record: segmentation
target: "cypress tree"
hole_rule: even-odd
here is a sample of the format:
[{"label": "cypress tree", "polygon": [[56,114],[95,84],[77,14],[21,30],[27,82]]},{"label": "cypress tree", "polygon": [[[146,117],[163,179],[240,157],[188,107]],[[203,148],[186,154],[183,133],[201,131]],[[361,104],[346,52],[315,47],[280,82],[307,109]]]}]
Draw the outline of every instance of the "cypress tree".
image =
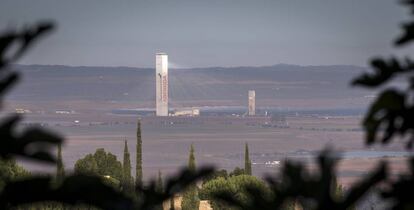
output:
[{"label": "cypress tree", "polygon": [[[194,210],[199,209],[199,205],[198,190],[196,184],[191,184],[188,188],[184,193],[182,201],[182,210]],[[196,168],[195,154],[193,145],[191,145],[190,150],[190,152],[188,162],[188,169],[193,172],[195,172]]]},{"label": "cypress tree", "polygon": [[170,209],[168,210],[175,210],[174,196],[173,195],[170,199]]},{"label": "cypress tree", "polygon": [[195,154],[193,153],[195,153],[193,144],[191,144],[190,149],[190,151],[188,163],[188,169],[193,172],[195,172],[196,168]]},{"label": "cypress tree", "polygon": [[158,178],[156,182],[156,191],[160,193],[164,192],[163,191],[163,185],[162,174],[160,170],[158,172]]},{"label": "cypress tree", "polygon": [[123,165],[123,183],[124,187],[128,188],[130,187],[132,183],[131,172],[131,167],[130,154],[128,150],[128,147],[127,140],[125,140],[124,147]]},{"label": "cypress tree", "polygon": [[245,145],[245,166],[244,170],[247,175],[252,175],[251,161],[249,155],[249,150],[247,142]]},{"label": "cypress tree", "polygon": [[[159,169],[158,175],[158,179],[156,180],[155,187],[156,192],[161,193],[164,191],[163,187],[162,174],[160,170]],[[163,204],[159,204],[161,205],[157,205],[154,209],[155,210],[163,210]]]},{"label": "cypress tree", "polygon": [[63,162],[62,157],[62,155],[61,144],[58,145],[57,156],[57,166],[56,177],[58,180],[62,180],[65,176],[65,171]]},{"label": "cypress tree", "polygon": [[136,185],[142,185],[142,178],[143,174],[142,169],[142,148],[141,129],[141,124],[140,120],[138,120],[137,127],[137,139],[136,146]]}]

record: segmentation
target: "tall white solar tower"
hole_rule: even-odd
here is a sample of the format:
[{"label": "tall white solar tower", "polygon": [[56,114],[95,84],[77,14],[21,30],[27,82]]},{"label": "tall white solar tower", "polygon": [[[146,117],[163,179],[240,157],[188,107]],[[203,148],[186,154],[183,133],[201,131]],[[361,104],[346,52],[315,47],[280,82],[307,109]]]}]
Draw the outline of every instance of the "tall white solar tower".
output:
[{"label": "tall white solar tower", "polygon": [[156,56],[156,115],[159,116],[168,116],[168,55],[164,53],[157,53]]},{"label": "tall white solar tower", "polygon": [[249,90],[248,93],[248,115],[252,116],[255,115],[255,90]]}]

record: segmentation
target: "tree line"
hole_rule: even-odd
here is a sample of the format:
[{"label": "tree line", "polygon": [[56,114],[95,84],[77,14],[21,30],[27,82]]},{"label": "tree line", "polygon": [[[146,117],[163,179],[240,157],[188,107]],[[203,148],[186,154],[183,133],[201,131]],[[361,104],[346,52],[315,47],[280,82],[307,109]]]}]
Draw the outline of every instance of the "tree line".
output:
[{"label": "tree line", "polygon": [[[134,183],[138,185],[143,183],[142,177],[143,173],[142,168],[142,145],[141,124],[138,119],[137,130],[137,150],[136,159],[137,167],[135,180],[131,175],[131,166],[130,153],[128,147],[128,141],[124,141],[123,159],[121,163],[114,154],[107,152],[102,148],[98,148],[94,154],[88,154],[84,157],[76,161],[74,168],[74,174],[81,174],[95,175],[103,177],[107,183],[129,195],[135,196],[133,189]],[[265,186],[264,182],[253,176],[252,175],[252,163],[250,159],[248,144],[246,142],[244,156],[244,168],[236,167],[233,171],[229,172],[223,169],[216,172],[207,177],[202,180],[202,185],[200,188],[196,183],[189,185],[182,195],[181,209],[186,210],[198,209],[200,200],[208,200],[212,199],[212,193],[216,192],[219,188],[214,188],[216,182],[227,183],[239,188],[247,181],[261,183],[262,186]],[[196,172],[196,157],[194,145],[190,145],[187,168],[192,172]],[[60,147],[59,146],[57,155],[58,159],[56,176],[58,180],[62,179],[65,173],[64,170],[62,156]],[[159,170],[155,185],[158,192],[162,193],[164,189],[161,169]],[[170,209],[174,209],[174,196],[170,201]],[[213,209],[228,209],[226,208],[217,206]],[[163,209],[161,205],[156,209]],[[244,177],[242,179],[238,178],[240,176]]]}]

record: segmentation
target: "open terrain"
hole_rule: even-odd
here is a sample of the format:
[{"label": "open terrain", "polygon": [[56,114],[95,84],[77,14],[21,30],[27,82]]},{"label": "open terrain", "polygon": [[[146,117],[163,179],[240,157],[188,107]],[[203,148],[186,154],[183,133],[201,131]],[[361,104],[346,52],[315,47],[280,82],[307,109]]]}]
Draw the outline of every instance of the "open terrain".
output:
[{"label": "open terrain", "polygon": [[[143,147],[144,175],[147,180],[151,178],[160,170],[165,174],[173,173],[186,164],[189,146],[195,144],[198,165],[212,164],[228,170],[243,166],[244,143],[249,143],[254,174],[260,176],[269,173],[277,173],[282,162],[287,159],[291,159],[302,162],[313,169],[315,153],[328,146],[343,152],[344,159],[339,166],[340,181],[345,184],[351,183],[361,176],[380,159],[386,157],[391,160],[396,171],[405,170],[404,159],[408,154],[397,144],[384,148],[367,148],[363,143],[363,134],[360,123],[363,112],[375,96],[375,92],[349,87],[350,80],[368,68],[349,66],[299,66],[282,64],[268,67],[201,68],[197,69],[170,69],[169,80],[170,109],[189,107],[247,107],[247,90],[256,89],[256,105],[259,110],[270,110],[269,114],[285,113],[287,126],[275,127],[212,124],[206,125],[175,125],[156,126],[147,124],[143,117]],[[76,160],[100,148],[104,148],[122,158],[123,140],[128,141],[133,163],[135,159],[135,134],[138,115],[117,115],[112,111],[123,109],[137,109],[152,110],[155,105],[155,83],[154,69],[118,67],[78,67],[60,66],[18,65],[13,67],[23,72],[23,82],[8,96],[5,106],[6,113],[14,112],[18,109],[26,111],[25,126],[42,126],[56,131],[67,139],[63,152],[66,168],[72,169]],[[25,166],[36,171],[54,171],[53,167],[24,162]],[[309,110],[331,110],[323,113],[309,112]],[[343,109],[363,110],[351,114]],[[59,110],[69,114],[57,114]]]},{"label": "open terrain", "polygon": [[[366,169],[373,167],[381,158],[388,158],[393,161],[393,166],[398,172],[405,169],[404,157],[410,155],[402,149],[402,145],[395,144],[386,148],[367,148],[363,142],[363,134],[359,126],[360,117],[338,117],[292,116],[285,119],[289,124],[288,128],[263,127],[259,126],[224,125],[147,125],[144,117],[142,121],[144,175],[147,180],[154,177],[160,169],[165,174],[174,173],[187,162],[189,146],[194,143],[198,165],[212,165],[229,170],[239,167],[243,167],[243,159],[244,143],[249,143],[254,174],[259,176],[275,173],[280,169],[280,164],[271,164],[275,161],[282,161],[289,159],[302,162],[312,168],[314,167],[314,158],[318,151],[329,146],[341,152],[344,159],[340,162],[339,169],[340,181],[344,184],[349,184],[366,173]],[[135,163],[136,127],[137,116],[102,115],[90,116],[93,120],[87,121],[88,116],[82,115],[39,115],[33,114],[26,117],[26,124],[41,123],[46,127],[56,131],[65,136],[67,140],[63,153],[66,168],[72,169],[75,161],[88,153],[92,153],[98,148],[104,148],[122,158],[124,139],[128,141],[134,167]],[[25,164],[31,169],[37,171],[52,171],[53,167]],[[73,122],[80,119],[79,124]]]}]

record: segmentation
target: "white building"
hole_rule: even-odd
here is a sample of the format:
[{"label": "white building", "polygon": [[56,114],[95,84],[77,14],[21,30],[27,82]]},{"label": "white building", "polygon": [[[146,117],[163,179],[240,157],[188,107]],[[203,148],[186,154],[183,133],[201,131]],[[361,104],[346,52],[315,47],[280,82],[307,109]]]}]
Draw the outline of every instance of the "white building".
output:
[{"label": "white building", "polygon": [[251,116],[255,115],[255,90],[249,90],[248,93],[248,115]]},{"label": "white building", "polygon": [[157,53],[156,56],[156,116],[168,116],[168,55],[164,53]]},{"label": "white building", "polygon": [[189,117],[199,116],[200,114],[200,109],[196,108],[186,108],[188,109],[175,110],[175,111],[173,115],[174,116],[191,116]]}]

